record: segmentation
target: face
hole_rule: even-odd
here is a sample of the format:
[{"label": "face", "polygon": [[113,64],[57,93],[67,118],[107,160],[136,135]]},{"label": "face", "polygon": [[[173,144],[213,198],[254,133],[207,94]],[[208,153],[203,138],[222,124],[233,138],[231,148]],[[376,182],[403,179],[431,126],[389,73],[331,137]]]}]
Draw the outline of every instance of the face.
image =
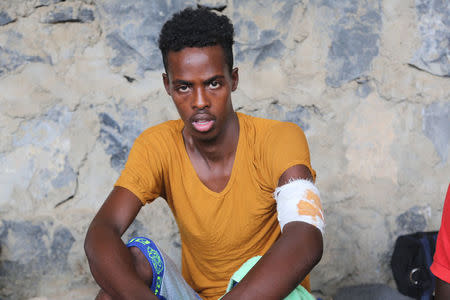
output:
[{"label": "face", "polygon": [[212,140],[226,130],[227,125],[234,113],[231,100],[231,92],[237,88],[238,80],[238,72],[237,68],[233,69],[231,75],[225,61],[225,57],[222,49],[219,45],[207,47],[197,48],[185,48],[177,52],[171,51],[168,54],[168,74],[163,74],[163,80],[167,93],[171,96],[180,115],[185,124],[184,134],[203,140]]}]

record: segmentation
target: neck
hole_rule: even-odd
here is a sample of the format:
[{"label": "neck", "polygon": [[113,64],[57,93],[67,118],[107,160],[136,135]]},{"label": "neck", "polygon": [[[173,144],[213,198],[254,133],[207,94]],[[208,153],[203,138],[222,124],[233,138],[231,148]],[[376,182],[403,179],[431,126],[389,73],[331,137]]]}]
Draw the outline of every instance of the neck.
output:
[{"label": "neck", "polygon": [[217,162],[231,158],[229,157],[233,157],[236,151],[239,138],[239,121],[236,113],[234,111],[228,119],[224,130],[217,136],[213,139],[209,140],[202,140],[194,138],[191,136],[187,137],[183,135],[185,139],[185,145],[189,152],[196,153],[208,162]]}]

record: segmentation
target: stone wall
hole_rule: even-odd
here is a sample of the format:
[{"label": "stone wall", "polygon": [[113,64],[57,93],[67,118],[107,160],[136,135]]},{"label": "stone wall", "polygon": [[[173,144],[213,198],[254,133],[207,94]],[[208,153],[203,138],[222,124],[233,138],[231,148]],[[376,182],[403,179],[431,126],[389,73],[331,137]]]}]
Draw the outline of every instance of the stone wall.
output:
[{"label": "stone wall", "polygon": [[[236,32],[235,57],[240,70],[240,86],[233,96],[234,109],[253,115],[295,122],[306,131],[327,221],[324,258],[312,274],[313,289],[330,296],[341,286],[363,283],[393,283],[389,263],[395,239],[400,234],[439,228],[444,196],[450,177],[450,6],[446,0],[269,0],[250,1],[230,0],[206,1],[156,0],[1,0],[0,8],[0,299],[23,299],[40,296],[52,299],[92,299],[96,289],[83,252],[83,242],[88,224],[110,191],[124,164],[133,141],[143,129],[178,116],[161,83],[162,63],[156,43],[160,27],[174,12],[187,6],[204,5],[220,10],[234,21]],[[173,257],[179,260],[180,243],[175,223],[165,203],[159,200],[145,208],[124,236],[141,234],[153,237]]]}]

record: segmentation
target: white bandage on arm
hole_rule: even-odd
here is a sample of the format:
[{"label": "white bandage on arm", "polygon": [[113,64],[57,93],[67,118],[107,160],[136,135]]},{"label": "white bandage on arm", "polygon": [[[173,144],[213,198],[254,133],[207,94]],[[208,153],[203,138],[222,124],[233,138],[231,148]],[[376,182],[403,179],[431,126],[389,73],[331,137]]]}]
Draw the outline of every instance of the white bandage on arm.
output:
[{"label": "white bandage on arm", "polygon": [[277,203],[278,220],[282,231],[284,226],[288,223],[294,221],[302,221],[317,227],[323,234],[325,226],[319,191],[311,181],[302,179],[291,180],[290,182],[275,189],[274,196]]}]

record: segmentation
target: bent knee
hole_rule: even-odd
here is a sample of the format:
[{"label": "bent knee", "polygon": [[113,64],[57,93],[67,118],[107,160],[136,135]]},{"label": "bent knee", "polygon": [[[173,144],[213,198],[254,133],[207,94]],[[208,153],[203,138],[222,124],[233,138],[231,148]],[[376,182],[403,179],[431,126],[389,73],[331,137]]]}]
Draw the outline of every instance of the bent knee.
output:
[{"label": "bent knee", "polygon": [[133,263],[136,271],[139,276],[146,284],[150,286],[152,282],[153,276],[153,272],[149,262],[145,255],[144,255],[140,249],[134,246],[130,246],[129,249],[133,259]]}]

